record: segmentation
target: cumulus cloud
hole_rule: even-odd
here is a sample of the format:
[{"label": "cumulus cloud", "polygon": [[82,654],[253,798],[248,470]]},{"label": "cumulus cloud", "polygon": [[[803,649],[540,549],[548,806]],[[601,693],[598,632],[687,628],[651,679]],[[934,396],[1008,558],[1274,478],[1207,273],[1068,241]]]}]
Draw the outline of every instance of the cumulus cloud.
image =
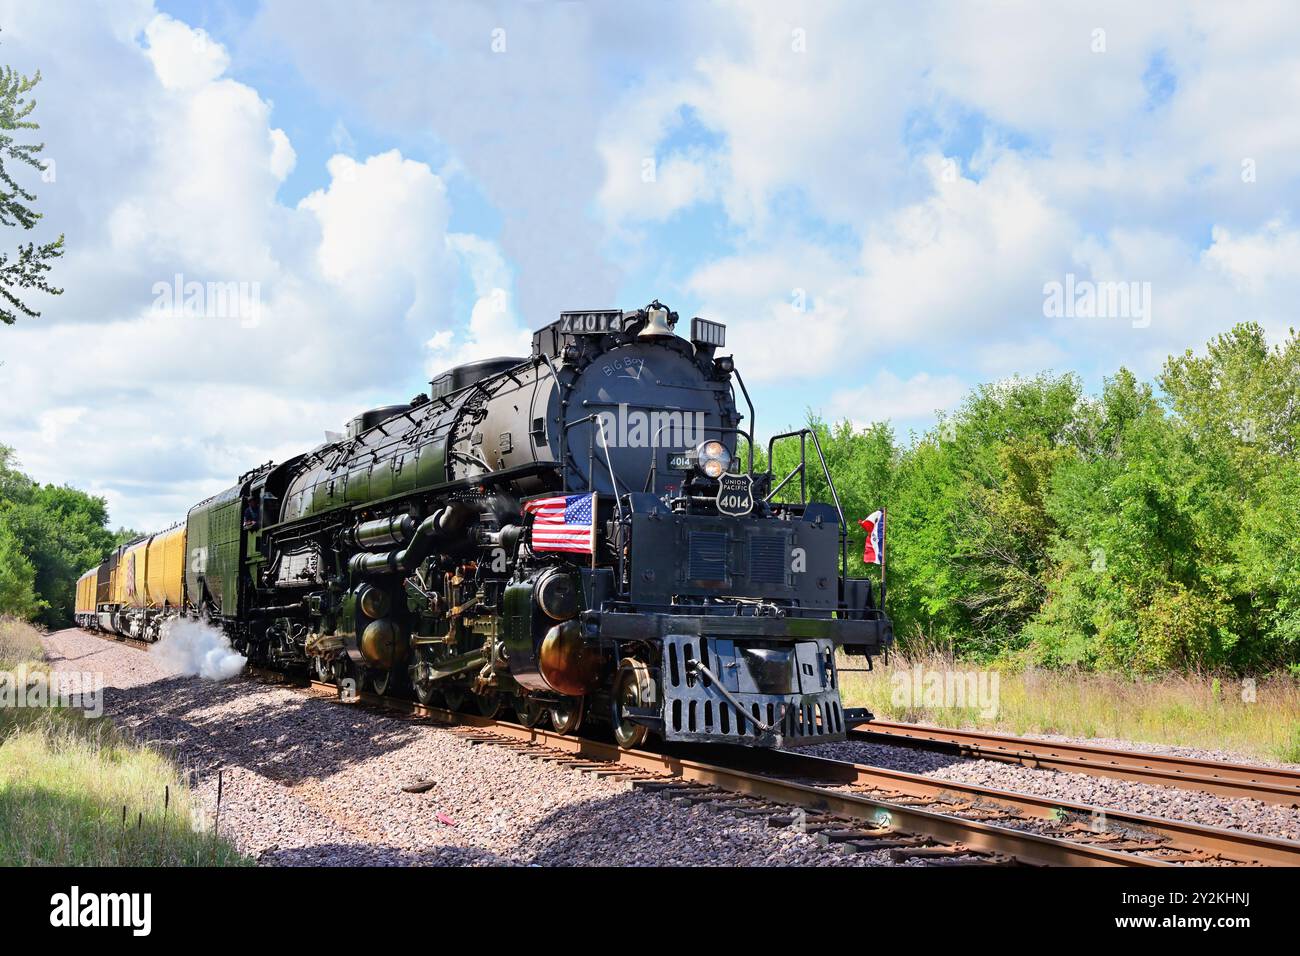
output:
[{"label": "cumulus cloud", "polygon": [[[675,62],[696,45],[681,11],[653,10],[663,41],[650,54],[634,33],[647,16],[620,5],[514,5],[506,9],[456,0],[438,5],[436,15],[417,5],[389,5],[381,16],[357,17],[354,3],[329,0],[309,6],[271,3],[259,9],[250,36],[275,57],[287,56],[312,86],[351,108],[369,124],[392,134],[431,137],[450,152],[452,168],[465,170],[503,217],[499,244],[517,270],[517,310],[537,324],[578,302],[613,304],[621,270],[602,248],[603,232],[591,206],[602,171],[597,128],[620,84],[610,74],[656,59]],[[703,23],[713,17],[702,9]]]},{"label": "cumulus cloud", "polygon": [[430,375],[435,375],[451,366],[487,358],[529,355],[532,330],[520,322],[508,290],[513,282],[511,272],[496,245],[471,234],[454,234],[448,237],[449,248],[459,257],[471,277],[475,298],[467,327],[459,335],[448,331],[440,331],[425,344],[430,356],[428,367]]},{"label": "cumulus cloud", "polygon": [[[722,256],[699,265],[685,284],[704,312],[733,321],[733,340],[760,393],[789,392],[795,379],[820,395],[862,366],[927,363],[933,375],[967,380],[1049,368],[1081,371],[1094,384],[1121,364],[1152,375],[1169,353],[1197,346],[1235,321],[1258,319],[1277,337],[1291,324],[1300,277],[1293,223],[1300,176],[1300,128],[1288,119],[1300,97],[1299,19],[1281,6],[1119,4],[1060,10],[1031,4],[874,10],[863,18],[831,5],[792,13],[783,6],[748,6],[735,20],[746,41],[721,49],[659,97],[628,96],[627,108],[610,119],[613,143],[627,142],[626,155],[672,149],[671,117],[689,108],[710,131],[715,146],[691,160],[711,173],[696,202],[721,201],[743,238]],[[1043,286],[1069,276],[1091,282],[1119,282],[1150,288],[1152,315],[1149,325],[1121,316],[1064,319],[1044,315]],[[610,171],[603,195],[623,221],[646,218],[636,191],[612,187]],[[792,34],[806,40],[803,55],[790,55]],[[794,335],[796,349],[764,348]]]},{"label": "cumulus cloud", "polygon": [[225,72],[229,64],[229,57],[223,46],[213,41],[206,31],[188,26],[163,14],[151,19],[145,29],[148,56],[164,88],[177,91],[192,90],[215,80]]},{"label": "cumulus cloud", "polygon": [[[328,183],[291,207],[278,194],[297,159],[289,138],[272,120],[273,107],[257,90],[226,75],[230,60],[225,48],[205,32],[135,2],[92,11],[24,6],[6,15],[6,52],[21,66],[32,61],[44,70],[39,116],[60,176],[39,191],[48,220],[66,233],[70,252],[57,271],[66,295],[45,305],[45,317],[7,329],[1,347],[0,392],[23,400],[0,402],[0,440],[16,446],[24,466],[41,480],[70,481],[107,497],[114,520],[149,529],[177,519],[197,499],[228,484],[254,463],[302,452],[365,405],[409,397],[425,380],[420,345],[439,329],[449,332],[459,324],[450,306],[464,267],[448,236],[449,206],[443,181],[430,167],[391,150],[360,160],[338,154],[327,162]],[[76,123],[102,97],[114,104],[124,129],[99,140]],[[114,64],[87,89],[67,80],[85,61]]]},{"label": "cumulus cloud", "polygon": [[839,391],[832,396],[829,410],[836,419],[845,418],[861,428],[875,422],[889,421],[897,427],[926,423],[936,412],[949,410],[958,405],[969,388],[958,376],[935,376],[922,372],[904,379],[887,370],[880,370],[867,385],[858,388]]},{"label": "cumulus cloud", "polygon": [[[926,159],[934,190],[931,196],[882,219],[866,232],[859,254],[849,262],[830,256],[811,241],[785,242],[764,253],[736,256],[704,267],[690,279],[690,288],[704,300],[706,313],[744,316],[736,338],[751,350],[746,366],[762,380],[834,374],[861,364],[865,351],[898,348],[924,342],[935,356],[964,352],[972,344],[996,336],[1018,337],[1026,325],[1042,325],[1042,285],[1070,255],[1075,232],[1069,218],[1034,189],[1013,156],[994,165],[979,182],[968,178],[941,156]],[[763,349],[762,343],[784,339],[794,333],[800,348],[788,350]]]}]

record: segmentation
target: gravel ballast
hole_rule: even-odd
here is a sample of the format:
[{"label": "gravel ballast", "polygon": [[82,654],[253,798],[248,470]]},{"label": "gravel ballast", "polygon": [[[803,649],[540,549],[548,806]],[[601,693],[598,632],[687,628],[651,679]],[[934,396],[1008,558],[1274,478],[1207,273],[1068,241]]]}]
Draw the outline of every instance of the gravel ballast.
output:
[{"label": "gravel ballast", "polygon": [[[854,762],[941,779],[1046,797],[1118,811],[1179,820],[1300,841],[1300,810],[1247,798],[1230,798],[1194,790],[1161,786],[1071,772],[1033,768],[995,760],[973,759],[915,748],[858,741],[849,741],[810,748],[807,752],[832,759]],[[1206,751],[1198,751],[1195,755],[1211,760]]]},{"label": "gravel ballast", "polygon": [[[221,682],[169,675],[143,650],[72,629],[49,634],[44,641],[54,670],[96,671],[104,675],[106,715],[141,739],[169,753],[189,773],[209,826],[216,809],[217,777],[222,781],[219,831],[262,865],[813,865],[821,866],[888,865],[887,851],[845,855],[825,849],[804,833],[705,806],[686,807],[633,789],[627,781],[600,779],[489,745],[473,745],[447,729],[314,698],[285,687],[239,679]],[[433,784],[423,793],[405,792],[402,787],[421,781]]]},{"label": "gravel ballast", "polygon": [[[53,668],[103,674],[106,714],[138,737],[169,753],[189,772],[199,802],[212,826],[220,773],[222,796],[218,826],[227,838],[262,865],[891,865],[887,851],[845,855],[827,850],[796,830],[704,806],[687,807],[632,789],[628,781],[601,779],[493,746],[472,744],[447,729],[305,695],[286,687],[241,679],[221,682],[171,675],[149,653],[72,628],[45,637]],[[1300,840],[1300,811],[1258,801],[949,755],[899,746],[852,741],[809,749],[818,755],[1071,802]]]}]

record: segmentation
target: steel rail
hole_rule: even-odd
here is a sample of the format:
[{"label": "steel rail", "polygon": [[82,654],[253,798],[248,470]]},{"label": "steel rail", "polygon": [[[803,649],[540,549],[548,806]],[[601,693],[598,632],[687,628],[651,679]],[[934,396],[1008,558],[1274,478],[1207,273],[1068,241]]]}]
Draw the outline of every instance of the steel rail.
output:
[{"label": "steel rail", "polygon": [[1006,805],[1028,818],[1084,825],[1101,833],[1153,840],[1177,855],[1218,857],[1231,863],[1300,866],[1300,842],[1189,822],[1118,811],[1019,792],[1005,791],[973,784],[959,783],[922,775],[783,751],[777,761],[768,760],[782,773],[802,774],[842,786],[861,787],[901,794],[907,799],[958,799],[978,804]]},{"label": "steel rail", "polygon": [[[859,793],[829,789],[806,783],[646,750],[625,750],[605,742],[419,704],[412,701],[362,692],[352,700],[398,713],[430,718],[446,724],[462,724],[518,741],[568,753],[605,764],[629,767],[684,781],[708,785],[825,814],[832,814],[890,832],[919,833],[984,854],[1001,854],[1032,865],[1109,866],[1167,866],[1163,861],[938,812],[924,808],[895,804]],[[310,691],[317,696],[339,697],[336,685],[312,680]]]},{"label": "steel rail", "polygon": [[1150,753],[1084,744],[1051,741],[979,731],[960,730],[898,722],[875,720],[849,733],[851,740],[922,748],[966,757],[1016,763],[1032,768],[1057,770],[1206,792],[1229,797],[1244,797],[1292,807],[1300,807],[1300,771]]},{"label": "steel rail", "polygon": [[[1032,865],[1147,866],[1181,862],[1300,866],[1300,843],[1266,836],[1102,808],[785,751],[715,748],[708,751],[709,762],[648,750],[623,750],[614,744],[418,704],[403,699],[366,694],[360,694],[360,702],[394,711],[478,728],[523,742],[560,750],[593,760],[640,769],[901,831],[921,833],[987,853],[1001,853]],[[1009,827],[929,808],[960,803],[986,811],[1008,810],[1016,817],[1072,830],[1077,836],[1065,837]],[[312,692],[337,697],[336,685],[313,682]],[[725,753],[724,762],[712,762],[719,753]]]}]

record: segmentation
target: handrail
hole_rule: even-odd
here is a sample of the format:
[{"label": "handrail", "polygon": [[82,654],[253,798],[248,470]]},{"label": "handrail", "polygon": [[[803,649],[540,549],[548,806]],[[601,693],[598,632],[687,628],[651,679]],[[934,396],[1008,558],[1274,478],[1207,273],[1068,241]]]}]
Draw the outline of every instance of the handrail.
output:
[{"label": "handrail", "polygon": [[559,437],[559,447],[561,471],[561,493],[567,493],[568,487],[568,469],[569,451],[567,441],[567,426],[564,420],[565,413],[568,403],[568,399],[564,392],[564,385],[560,380],[558,371],[546,352],[542,349],[540,356],[547,366],[555,384],[556,396],[560,403],[561,433]]},{"label": "handrail", "polygon": [[596,434],[599,434],[605,455],[605,460],[610,477],[615,500],[616,509],[621,520],[623,516],[618,478],[614,471],[604,427],[604,423],[600,413],[592,413],[586,417],[564,422],[565,434],[569,427],[590,421],[600,427],[592,429],[589,438],[589,471],[588,476],[589,490],[594,492],[594,443]]},{"label": "handrail", "polygon": [[801,494],[801,505],[806,506],[808,502],[806,474],[806,438],[811,437],[839,518],[841,553],[841,595],[846,587],[848,568],[847,554],[848,530],[841,502],[815,430],[807,427],[801,429],[776,435],[769,440],[768,449],[768,474],[774,476],[773,448],[778,440],[799,436],[801,457],[800,462],[768,495],[764,500],[769,501],[797,472],[800,476]]},{"label": "handrail", "polygon": [[792,469],[768,494],[764,500],[770,502],[775,494],[785,486],[797,473],[800,477],[800,486],[801,504],[807,504],[806,457],[806,436],[809,429],[804,429],[783,433],[773,436],[769,441],[767,455],[767,467],[768,473],[775,477],[773,450],[777,441],[791,437],[800,437],[800,464]]},{"label": "handrail", "polygon": [[[753,404],[739,371],[733,366],[732,373],[739,384],[749,409],[750,417],[750,429],[749,434],[753,434],[756,429],[756,418]],[[753,466],[754,444],[752,438],[748,438],[748,473],[753,474]]]}]

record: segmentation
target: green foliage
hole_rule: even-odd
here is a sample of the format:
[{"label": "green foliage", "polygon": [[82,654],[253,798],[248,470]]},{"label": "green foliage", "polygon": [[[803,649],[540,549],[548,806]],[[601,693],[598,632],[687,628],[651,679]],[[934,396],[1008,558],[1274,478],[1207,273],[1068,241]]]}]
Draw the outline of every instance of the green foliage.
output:
[{"label": "green foliage", "polygon": [[[38,124],[30,118],[36,103],[26,97],[42,79],[38,71],[33,77],[23,76],[7,66],[0,69],[0,225],[32,230],[42,216],[31,207],[37,197],[15,178],[12,165],[28,167],[41,173],[46,168],[39,156],[45,144],[19,142],[15,134],[38,130]],[[40,244],[30,242],[18,245],[15,257],[0,253],[0,321],[12,325],[19,314],[37,318],[41,314],[20,301],[15,290],[31,290],[57,295],[63,291],[49,284],[48,277],[53,261],[63,255],[64,236],[56,240]]]},{"label": "green foliage", "polygon": [[85,570],[100,563],[117,542],[114,534],[107,529],[107,512],[104,500],[66,486],[39,485],[17,470],[12,450],[0,445],[0,614],[10,614],[27,619],[36,619],[49,626],[62,626],[73,620],[76,580]]},{"label": "green foliage", "polygon": [[[977,388],[955,412],[903,447],[885,424],[858,430],[846,422],[831,426],[809,415],[838,486],[853,538],[850,574],[862,575],[862,535],[855,522],[877,508],[888,506],[889,609],[901,639],[977,657],[1143,673],[1169,669],[1248,672],[1300,666],[1300,338],[1294,334],[1271,350],[1259,325],[1242,324],[1211,342],[1205,354],[1171,357],[1158,381],[1161,395],[1123,368],[1091,399],[1074,376],[1044,376]],[[799,461],[796,441],[776,450],[775,472],[780,478]],[[811,445],[809,485],[812,497],[828,500]]]},{"label": "green foliage", "polygon": [[26,620],[33,618],[46,604],[37,597],[35,589],[35,568],[23,553],[19,542],[7,525],[0,524],[0,613],[13,615]]}]

